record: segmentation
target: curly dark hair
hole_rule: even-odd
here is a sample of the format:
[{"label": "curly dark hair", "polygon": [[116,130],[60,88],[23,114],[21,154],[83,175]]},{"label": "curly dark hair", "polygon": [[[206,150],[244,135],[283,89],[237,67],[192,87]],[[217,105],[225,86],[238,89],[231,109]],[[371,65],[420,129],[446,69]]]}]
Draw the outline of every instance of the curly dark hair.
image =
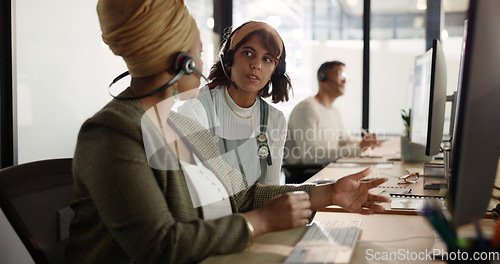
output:
[{"label": "curly dark hair", "polygon": [[[271,79],[263,88],[259,90],[258,95],[259,97],[266,98],[272,96],[272,103],[285,102],[289,100],[289,93],[292,89],[291,81],[286,71],[286,64],[285,60],[286,56],[285,48],[283,43],[283,49],[282,54],[278,62],[275,72],[272,74]],[[248,33],[240,42],[235,45],[233,52],[242,46],[254,35],[258,35],[262,37],[263,42],[266,47],[275,58],[277,57],[280,51],[278,44],[274,39],[271,33],[264,29],[259,29]],[[211,68],[208,78],[210,80],[209,89],[212,89],[219,85],[229,85],[230,82],[224,73],[222,68],[221,57],[219,56],[217,60]],[[246,22],[232,32],[230,32],[230,28],[226,29],[226,32],[224,40],[221,44],[219,50],[220,54],[224,52],[227,54],[229,47],[229,42],[233,34],[243,26],[251,22]],[[271,92],[269,90],[271,82]]]}]

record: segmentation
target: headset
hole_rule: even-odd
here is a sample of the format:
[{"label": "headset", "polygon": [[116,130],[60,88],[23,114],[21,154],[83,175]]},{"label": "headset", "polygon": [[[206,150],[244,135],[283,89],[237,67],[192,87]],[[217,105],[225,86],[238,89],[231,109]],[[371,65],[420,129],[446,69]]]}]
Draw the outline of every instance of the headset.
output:
[{"label": "headset", "polygon": [[[268,105],[260,98],[261,111],[260,118],[260,132],[257,138],[258,156],[260,161],[261,171],[261,177],[267,173],[267,166],[272,166],[272,160],[269,146],[268,141],[266,134],[268,115]],[[238,89],[237,85],[230,77],[226,72],[225,67],[231,67],[233,63],[235,51],[229,49],[232,36],[248,22],[233,30],[226,40],[224,47],[220,54],[220,61],[222,68],[223,73],[236,90]],[[276,77],[286,72],[286,64],[284,61],[278,60],[278,65],[273,73],[271,78]],[[283,45],[283,54],[285,53],[284,43]],[[282,54],[282,58],[285,56]]]},{"label": "headset", "polygon": [[[345,66],[345,64],[339,61],[328,61],[330,62],[326,62],[321,65],[317,73],[317,78],[319,82],[322,82],[333,81],[329,79],[327,73],[325,72],[336,66]],[[342,76],[338,76],[341,81],[348,79],[347,78],[344,74]]]},{"label": "headset", "polygon": [[329,81],[328,80],[327,75],[323,72],[319,72],[317,76],[318,81],[323,82]]},{"label": "headset", "polygon": [[115,78],[108,87],[108,91],[113,98],[120,100],[133,100],[140,99],[156,95],[164,91],[169,87],[176,83],[181,77],[185,75],[189,75],[194,72],[198,74],[206,80],[208,79],[195,67],[195,62],[193,58],[188,54],[184,52],[178,53],[174,62],[174,67],[177,73],[172,79],[162,86],[147,94],[133,97],[127,97],[115,96],[110,93],[109,90],[111,86],[123,78],[129,75],[129,71],[124,72]]},{"label": "headset", "polygon": [[[225,44],[220,54],[220,59],[222,70],[224,74],[236,90],[238,89],[237,85],[232,80],[226,71],[224,67],[231,67],[233,63],[235,51],[229,49],[232,37],[237,31],[250,22],[248,22],[243,24],[230,33],[229,37],[226,40]],[[284,60],[279,59],[275,70],[273,73],[271,78],[279,76],[286,72],[286,64]],[[283,53],[282,57],[284,57],[285,51],[284,43],[283,42],[282,53]]]}]

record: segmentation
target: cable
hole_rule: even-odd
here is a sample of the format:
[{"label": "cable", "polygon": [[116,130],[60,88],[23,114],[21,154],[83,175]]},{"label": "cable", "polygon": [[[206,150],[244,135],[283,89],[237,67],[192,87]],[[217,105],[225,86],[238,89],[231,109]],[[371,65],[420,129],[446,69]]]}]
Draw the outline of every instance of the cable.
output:
[{"label": "cable", "polygon": [[222,68],[224,74],[236,90],[237,88],[238,90],[238,86],[235,83],[230,77],[227,73],[225,69],[225,67],[223,63],[222,59],[221,57],[220,61]]}]

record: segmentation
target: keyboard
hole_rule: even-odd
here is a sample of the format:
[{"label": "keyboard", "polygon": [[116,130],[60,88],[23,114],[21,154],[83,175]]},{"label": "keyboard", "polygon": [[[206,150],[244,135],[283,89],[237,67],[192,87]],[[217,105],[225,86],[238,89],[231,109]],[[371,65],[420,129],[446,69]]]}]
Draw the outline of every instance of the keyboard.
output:
[{"label": "keyboard", "polygon": [[291,254],[285,259],[284,263],[349,263],[353,253],[360,231],[361,220],[333,220],[324,222],[315,222],[310,226],[294,248]]}]

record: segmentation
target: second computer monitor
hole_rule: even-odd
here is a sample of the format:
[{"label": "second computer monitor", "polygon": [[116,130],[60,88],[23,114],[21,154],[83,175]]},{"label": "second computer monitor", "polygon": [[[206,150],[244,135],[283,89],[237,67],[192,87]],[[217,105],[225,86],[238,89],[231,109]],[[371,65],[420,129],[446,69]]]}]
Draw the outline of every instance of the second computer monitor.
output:
[{"label": "second computer monitor", "polygon": [[497,26],[500,22],[500,1],[477,0],[470,2],[466,40],[463,62],[462,85],[458,92],[459,96],[454,133],[452,143],[450,165],[451,172],[449,194],[449,205],[456,224],[461,225],[476,221],[484,216],[490,200],[496,177],[499,173],[500,153],[500,73],[500,32]]},{"label": "second computer monitor", "polygon": [[446,63],[444,53],[440,41],[434,38],[432,48],[425,53],[416,58],[415,67],[415,77],[410,130],[410,142],[425,146],[425,154],[429,156],[438,155],[443,136],[446,96],[446,85],[447,80]]}]

